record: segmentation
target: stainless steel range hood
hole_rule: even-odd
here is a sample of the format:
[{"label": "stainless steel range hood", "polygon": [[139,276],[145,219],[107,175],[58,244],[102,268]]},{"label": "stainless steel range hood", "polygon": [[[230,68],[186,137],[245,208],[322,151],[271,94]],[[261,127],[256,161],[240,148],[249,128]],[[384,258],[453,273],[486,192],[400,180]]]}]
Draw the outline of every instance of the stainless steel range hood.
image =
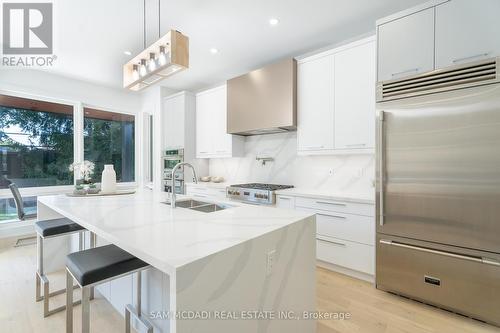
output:
[{"label": "stainless steel range hood", "polygon": [[297,66],[295,59],[287,59],[232,79],[227,81],[227,133],[245,136],[275,133],[296,130],[296,78]]}]

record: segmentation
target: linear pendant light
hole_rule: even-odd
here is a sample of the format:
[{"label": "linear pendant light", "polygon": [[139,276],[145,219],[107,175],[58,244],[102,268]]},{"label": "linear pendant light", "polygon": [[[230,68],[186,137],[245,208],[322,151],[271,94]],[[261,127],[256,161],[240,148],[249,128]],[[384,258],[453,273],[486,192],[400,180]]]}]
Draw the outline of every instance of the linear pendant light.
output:
[{"label": "linear pendant light", "polygon": [[123,87],[133,91],[139,91],[146,88],[155,83],[185,69],[189,68],[189,38],[176,30],[171,30],[161,37],[160,20],[160,0],[158,3],[158,19],[159,29],[158,33],[159,39],[154,43],[146,48],[146,1],[144,0],[144,50],[128,62],[123,67]]}]

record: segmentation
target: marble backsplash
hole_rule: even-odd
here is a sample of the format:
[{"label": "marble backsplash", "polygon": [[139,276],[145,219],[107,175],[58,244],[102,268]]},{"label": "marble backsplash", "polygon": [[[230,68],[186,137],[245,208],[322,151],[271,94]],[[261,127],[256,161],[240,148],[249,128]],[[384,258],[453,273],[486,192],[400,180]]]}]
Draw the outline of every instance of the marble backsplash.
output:
[{"label": "marble backsplash", "polygon": [[[297,156],[297,135],[294,131],[285,133],[247,137],[245,145],[245,157],[220,159],[211,159],[209,163],[209,173],[213,176],[222,176],[229,182],[261,182],[281,184],[291,184],[298,188],[320,190],[336,192],[336,191],[365,194],[370,195],[374,190],[373,186],[375,158],[373,154],[363,155]],[[274,162],[268,162],[264,165],[256,160],[256,156],[274,158]]]}]

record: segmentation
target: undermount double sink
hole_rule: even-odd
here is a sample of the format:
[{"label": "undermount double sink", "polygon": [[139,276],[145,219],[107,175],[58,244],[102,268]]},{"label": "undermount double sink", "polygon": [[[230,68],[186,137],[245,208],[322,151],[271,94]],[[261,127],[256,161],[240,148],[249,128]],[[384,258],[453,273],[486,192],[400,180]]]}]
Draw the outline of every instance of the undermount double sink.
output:
[{"label": "undermount double sink", "polygon": [[[185,208],[201,212],[209,213],[212,212],[220,211],[231,207],[231,206],[200,201],[191,199],[186,199],[188,200],[182,200],[176,201],[176,207],[181,208]],[[170,202],[166,202],[166,204],[170,204]]]}]

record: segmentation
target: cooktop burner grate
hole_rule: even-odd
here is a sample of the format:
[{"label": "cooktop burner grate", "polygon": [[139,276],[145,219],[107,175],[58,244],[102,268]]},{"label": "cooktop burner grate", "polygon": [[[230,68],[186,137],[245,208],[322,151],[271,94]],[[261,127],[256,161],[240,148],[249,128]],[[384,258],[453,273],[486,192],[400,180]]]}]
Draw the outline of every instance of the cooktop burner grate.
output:
[{"label": "cooktop burner grate", "polygon": [[235,187],[251,189],[264,190],[273,191],[291,188],[294,186],[290,185],[279,185],[275,184],[255,183],[249,183],[247,184],[241,184],[233,185],[230,187]]}]

